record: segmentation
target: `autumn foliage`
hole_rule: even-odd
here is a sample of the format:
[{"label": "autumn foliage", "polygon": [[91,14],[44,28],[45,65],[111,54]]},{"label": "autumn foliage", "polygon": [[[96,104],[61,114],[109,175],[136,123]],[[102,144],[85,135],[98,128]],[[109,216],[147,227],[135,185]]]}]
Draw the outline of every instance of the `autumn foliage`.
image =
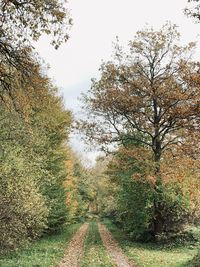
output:
[{"label": "autumn foliage", "polygon": [[[199,63],[192,60],[192,55],[195,48],[194,42],[184,46],[179,45],[179,34],[176,26],[168,23],[157,31],[151,28],[146,28],[142,31],[138,31],[134,39],[130,41],[126,50],[117,42],[115,48],[113,60],[102,64],[100,70],[100,80],[94,79],[90,90],[83,98],[83,108],[86,114],[86,118],[78,122],[78,126],[89,142],[94,142],[105,150],[109,148],[114,151],[119,149],[126,159],[122,165],[119,160],[117,165],[127,166],[124,171],[118,171],[127,177],[128,186],[124,177],[123,181],[127,187],[123,189],[131,194],[132,185],[132,207],[134,204],[137,215],[132,214],[129,220],[138,220],[141,209],[140,202],[148,206],[147,219],[141,217],[140,225],[145,225],[144,229],[149,229],[154,240],[161,234],[173,230],[177,223],[177,228],[189,218],[192,211],[190,200],[192,199],[190,192],[197,182],[197,177],[176,166],[186,163],[191,173],[195,172],[190,162],[197,166],[199,158],[199,136],[200,92]],[[139,200],[138,191],[143,190],[141,194],[145,199]],[[123,209],[128,212],[131,208],[125,205]],[[193,177],[189,185],[188,178]],[[139,168],[139,172],[134,170]],[[133,175],[135,180],[131,180]],[[138,185],[140,189],[136,190]],[[197,188],[197,197],[199,192]]]},{"label": "autumn foliage", "polygon": [[[69,13],[65,8],[62,1],[15,1],[1,1],[0,8],[0,113],[0,237],[0,251],[15,249],[39,237],[46,232],[53,232],[60,229],[67,219],[66,194],[63,183],[67,176],[65,161],[67,157],[67,151],[65,145],[67,141],[71,123],[71,113],[64,109],[63,101],[56,88],[45,74],[46,70],[34,50],[32,40],[37,41],[43,33],[52,36],[52,45],[56,48],[64,41],[68,39],[68,30],[70,26]],[[64,27],[67,31],[63,31]]]}]

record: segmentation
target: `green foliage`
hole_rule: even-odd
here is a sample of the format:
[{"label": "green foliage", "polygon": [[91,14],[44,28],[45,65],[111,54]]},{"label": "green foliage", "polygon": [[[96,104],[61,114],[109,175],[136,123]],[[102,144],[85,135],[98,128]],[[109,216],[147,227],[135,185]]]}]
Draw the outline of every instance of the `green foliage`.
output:
[{"label": "green foliage", "polygon": [[109,158],[104,157],[97,159],[96,165],[92,168],[87,169],[83,168],[80,172],[80,166],[76,164],[75,173],[77,176],[77,186],[79,198],[81,204],[80,206],[88,219],[97,218],[100,216],[104,216],[112,212],[115,206],[114,200],[113,193],[116,189],[114,187],[110,187],[109,179],[105,172],[107,165],[109,161]]},{"label": "green foliage", "polygon": [[1,171],[0,178],[0,233],[1,237],[0,242],[0,250],[14,249],[19,246],[27,242],[40,236],[46,226],[48,211],[44,198],[39,190],[38,186],[34,180],[35,170],[31,163],[28,162],[20,149],[8,147],[4,153],[5,156],[1,157],[0,166]]},{"label": "green foliage", "polygon": [[[178,184],[177,180],[169,182],[162,181],[159,185],[155,183],[155,178],[152,174],[151,161],[148,161],[148,150],[146,153],[139,151],[137,146],[132,145],[125,149],[119,149],[108,166],[107,172],[110,177],[112,183],[116,184],[117,189],[114,195],[117,204],[115,212],[110,217],[126,231],[130,237],[136,240],[148,241],[156,238],[157,241],[167,241],[168,239],[184,230],[184,226],[188,223],[193,215],[193,203],[189,195],[190,188],[188,184],[183,182]],[[155,228],[155,213],[156,215],[157,233],[156,237],[154,236]],[[140,155],[139,153],[144,154],[145,161]]]},{"label": "green foliage", "polygon": [[65,167],[65,161],[67,157],[67,152],[64,146],[64,143],[67,139],[69,128],[71,122],[71,118],[70,113],[65,111],[63,107],[61,99],[54,94],[49,94],[46,96],[49,104],[43,103],[47,105],[41,107],[40,111],[35,114],[35,118],[34,125],[40,133],[40,138],[43,138],[43,142],[36,148],[37,155],[40,155],[42,159],[43,178],[40,182],[43,195],[45,196],[46,202],[49,212],[47,224],[47,231],[53,232],[59,230],[62,225],[66,222],[67,218],[66,198],[66,194],[63,183],[67,176],[67,171]]},{"label": "green foliage", "polygon": [[57,90],[45,75],[41,65],[33,51],[32,40],[37,41],[43,33],[52,36],[52,43],[55,48],[68,39],[68,34],[63,27],[68,28],[70,24],[69,17],[63,1],[55,0],[50,2],[45,0],[39,1],[6,1],[2,0],[0,8],[1,13],[0,38],[0,55],[1,59],[0,66],[1,72],[0,95],[0,212],[0,249],[14,249],[25,243],[39,237],[44,231],[57,231],[66,221],[67,216],[66,201],[66,194],[63,183],[67,175],[65,165],[65,161],[67,154],[65,147],[71,122],[71,113],[65,110],[61,97],[57,95]]},{"label": "green foliage", "polygon": [[88,171],[83,166],[80,162],[77,157],[76,158],[73,165],[73,176],[75,181],[76,189],[73,196],[75,201],[76,201],[76,208],[74,211],[73,217],[75,221],[81,222],[85,221],[85,220],[87,216],[90,198],[89,193],[89,189],[87,185],[86,178],[88,174]]},{"label": "green foliage", "polygon": [[[137,240],[147,240],[151,238],[151,222],[153,215],[153,190],[151,186],[147,181],[143,180],[135,180],[132,176],[138,172],[141,168],[137,162],[129,157],[127,158],[126,156],[119,153],[117,157],[119,161],[117,161],[117,167],[111,162],[109,167],[108,172],[113,180],[118,184],[118,190],[116,191],[115,198],[117,202],[117,206],[114,219],[116,223],[120,225],[131,237]],[[119,167],[124,164],[126,164],[125,168],[121,169]]]},{"label": "green foliage", "polygon": [[[189,195],[183,191],[181,187],[182,186],[175,182],[171,184],[161,185],[160,185],[158,189],[154,194],[154,198],[159,208],[159,215],[162,221],[161,224],[160,232],[160,236],[161,240],[164,234],[165,236],[166,240],[171,234],[178,233],[184,231],[184,227],[190,220],[190,215],[192,214],[192,210],[190,208],[190,202]],[[159,236],[156,237],[159,238]]]},{"label": "green foliage", "polygon": [[131,237],[137,240],[147,240],[151,238],[150,233],[152,216],[153,214],[153,193],[149,185],[139,181],[135,181],[129,177],[122,177],[126,179],[121,186],[118,195],[118,203],[117,214],[116,219],[118,223],[120,223],[125,231],[128,232]]},{"label": "green foliage", "polygon": [[46,231],[51,233],[60,230],[65,222],[67,221],[67,213],[66,200],[66,196],[65,191],[62,185],[54,184],[56,185],[52,185],[48,188],[46,188],[46,192],[45,194],[47,201],[46,201],[49,211],[49,213],[47,223],[47,227]]},{"label": "green foliage", "polygon": [[[67,175],[65,165],[65,161],[67,154],[64,143],[67,139],[68,134],[71,121],[71,116],[69,112],[65,111],[61,99],[47,78],[42,76],[39,72],[33,74],[32,85],[35,89],[24,95],[22,91],[18,92],[16,90],[15,107],[11,106],[8,97],[7,102],[3,102],[1,107],[0,124],[1,128],[0,133],[0,168],[1,172],[0,179],[0,198],[1,220],[0,219],[1,236],[0,249],[14,249],[25,243],[39,237],[44,231],[57,231],[66,221],[67,216],[66,201],[66,194],[64,189],[63,182]],[[24,86],[28,84],[24,80]],[[15,110],[19,106],[19,112]]]}]

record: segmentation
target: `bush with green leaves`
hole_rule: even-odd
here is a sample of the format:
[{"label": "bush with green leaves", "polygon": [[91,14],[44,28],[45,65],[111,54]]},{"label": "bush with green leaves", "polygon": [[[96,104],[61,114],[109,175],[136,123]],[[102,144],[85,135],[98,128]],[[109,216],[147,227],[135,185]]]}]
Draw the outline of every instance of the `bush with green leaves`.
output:
[{"label": "bush with green leaves", "polygon": [[158,215],[161,221],[160,226],[160,230],[159,232],[160,236],[157,236],[158,239],[163,237],[163,234],[167,238],[169,238],[175,234],[181,233],[185,228],[186,225],[190,222],[190,218],[192,214],[191,203],[188,193],[183,191],[183,189],[180,184],[175,182],[173,183],[169,183],[160,185],[160,186],[156,193],[154,193],[154,197],[155,201],[159,207],[159,213]]},{"label": "bush with green leaves", "polygon": [[4,151],[4,153],[0,160],[0,167],[1,171],[0,176],[0,234],[1,237],[0,242],[0,250],[14,249],[31,240],[35,239],[41,235],[47,223],[48,209],[45,203],[45,199],[40,192],[38,187],[34,180],[34,176],[36,175],[34,166],[29,162],[27,160],[20,148],[7,147]]},{"label": "bush with green leaves", "polygon": [[127,232],[131,238],[138,240],[146,240],[152,237],[150,235],[151,222],[153,211],[153,193],[149,185],[142,182],[133,180],[128,177],[123,177],[127,180],[123,180],[120,190],[119,189],[117,200],[118,204],[116,220],[123,228]]},{"label": "bush with green leaves", "polygon": [[[139,160],[136,158],[132,157],[130,151],[119,150],[115,155],[112,161],[108,167],[108,173],[112,181],[117,185],[118,189],[115,194],[115,198],[117,202],[117,207],[113,218],[129,235],[132,239],[146,241],[155,239],[154,233],[155,219],[155,210],[157,211],[156,218],[158,225],[156,240],[167,239],[179,233],[183,230],[185,225],[189,222],[193,211],[191,207],[192,205],[189,193],[189,189],[185,189],[184,186],[176,181],[168,183],[162,181],[159,185],[155,185],[153,177],[147,175],[151,173],[151,168],[147,168],[146,160]],[[148,159],[148,153],[144,156]],[[134,149],[134,146],[128,149]]]}]

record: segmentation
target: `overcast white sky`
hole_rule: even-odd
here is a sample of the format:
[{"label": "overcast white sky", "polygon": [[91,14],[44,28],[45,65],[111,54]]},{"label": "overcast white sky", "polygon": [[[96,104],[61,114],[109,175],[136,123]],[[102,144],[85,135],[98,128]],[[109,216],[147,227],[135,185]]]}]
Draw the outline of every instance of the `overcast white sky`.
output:
[{"label": "overcast white sky", "polygon": [[[194,24],[194,22],[183,14],[183,10],[187,4],[187,0],[142,0],[144,1],[135,0],[69,0],[68,6],[70,9],[74,24],[70,33],[70,38],[68,42],[60,47],[59,50],[54,50],[49,44],[47,38],[43,37],[36,45],[37,50],[42,58],[50,65],[49,75],[60,89],[64,97],[66,108],[70,109],[76,114],[79,106],[78,98],[81,92],[86,92],[90,86],[90,81],[92,77],[97,77],[102,58],[104,60],[109,59],[112,53],[112,42],[115,41],[115,37],[119,36],[120,42],[124,44],[131,40],[137,31],[142,29],[146,23],[158,30],[167,20],[179,26],[179,32],[181,33],[183,42],[196,41],[200,32],[200,24]],[[73,138],[72,143],[74,149],[81,152],[84,156],[94,161],[95,153],[83,152],[83,146],[77,138]]]}]

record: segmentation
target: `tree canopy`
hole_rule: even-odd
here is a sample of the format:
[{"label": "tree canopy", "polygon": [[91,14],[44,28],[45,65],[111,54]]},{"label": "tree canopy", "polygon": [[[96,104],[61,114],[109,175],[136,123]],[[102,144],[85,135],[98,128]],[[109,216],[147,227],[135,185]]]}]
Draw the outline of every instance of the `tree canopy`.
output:
[{"label": "tree canopy", "polygon": [[13,100],[17,95],[13,96],[13,92],[20,88],[22,90],[27,91],[31,86],[33,73],[38,73],[38,65],[41,65],[36,61],[39,61],[33,51],[33,41],[37,41],[43,33],[52,36],[51,44],[57,49],[63,42],[67,41],[69,37],[69,30],[71,23],[71,19],[68,11],[65,7],[66,5],[66,1],[55,0],[50,2],[45,0],[39,1],[33,1],[11,0],[9,1],[1,1],[0,6],[0,55],[1,59],[0,64],[0,100],[3,101],[8,97]]},{"label": "tree canopy", "polygon": [[187,136],[187,130],[192,129],[197,131],[197,121],[199,118],[199,77],[198,73],[199,67],[198,63],[191,60],[191,57],[195,43],[191,43],[184,47],[178,45],[179,34],[174,26],[170,25],[166,25],[159,31],[153,31],[153,29],[146,29],[137,33],[134,40],[129,42],[129,53],[124,53],[119,45],[116,46],[115,56],[115,60],[102,64],[101,69],[101,76],[100,80],[93,80],[93,84],[88,94],[83,97],[84,109],[88,115],[87,119],[80,124],[87,137],[101,143],[99,144],[114,142],[125,144],[126,140],[135,140],[148,147],[152,152],[155,162],[159,162],[163,153],[167,150],[184,143],[184,132]]},{"label": "tree canopy", "polygon": [[1,19],[0,24],[1,48],[6,50],[5,45],[12,44],[15,48],[20,46],[29,45],[31,40],[38,40],[40,36],[44,33],[48,35],[53,35],[52,44],[57,48],[62,42],[67,40],[69,36],[69,28],[71,24],[71,19],[65,5],[67,1],[63,0],[59,0],[47,1],[48,0],[37,1],[27,0],[29,1],[15,0],[3,0],[0,7]]},{"label": "tree canopy", "polygon": [[198,24],[200,20],[200,6],[199,2],[198,4],[199,0],[188,0],[189,4],[190,3],[194,5],[190,8],[189,7],[185,9],[185,14],[190,17],[194,18],[194,19]]},{"label": "tree canopy", "polygon": [[193,135],[194,139],[187,138],[191,132],[197,133],[199,129],[199,114],[200,109],[199,100],[200,95],[199,84],[199,64],[192,59],[192,55],[195,47],[195,43],[190,43],[184,47],[179,44],[179,35],[176,25],[167,24],[157,31],[151,28],[146,28],[142,31],[138,31],[134,39],[129,42],[129,49],[127,53],[117,42],[115,47],[115,51],[113,60],[102,64],[100,70],[100,80],[94,79],[90,90],[83,98],[83,108],[86,114],[86,119],[80,120],[78,126],[85,135],[87,140],[92,141],[104,146],[108,146],[113,143],[116,143],[118,147],[123,146],[128,149],[132,145],[136,145],[132,151],[134,158],[139,160],[141,156],[141,152],[146,155],[146,161],[144,160],[149,165],[145,173],[139,173],[139,178],[147,180],[149,175],[155,182],[152,184],[153,188],[153,213],[151,225],[154,238],[164,229],[164,225],[167,201],[164,177],[161,169],[162,163],[165,159],[166,155],[173,157],[178,157],[183,149],[185,154],[195,157],[197,159],[199,155],[194,148],[199,146],[195,143],[199,135]]}]

